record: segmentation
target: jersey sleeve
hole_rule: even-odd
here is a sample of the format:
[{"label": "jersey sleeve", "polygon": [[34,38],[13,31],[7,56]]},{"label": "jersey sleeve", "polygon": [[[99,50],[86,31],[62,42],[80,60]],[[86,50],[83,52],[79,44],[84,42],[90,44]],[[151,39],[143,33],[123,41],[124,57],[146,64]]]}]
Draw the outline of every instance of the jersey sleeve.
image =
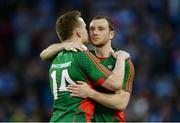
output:
[{"label": "jersey sleeve", "polygon": [[129,58],[127,61],[126,59],[125,66],[125,71],[123,83],[123,87],[122,88],[123,90],[131,93],[132,91],[132,85],[134,77],[134,68],[133,64]]},{"label": "jersey sleeve", "polygon": [[107,78],[111,75],[111,71],[110,71],[100,64],[99,58],[98,60],[93,54],[88,51],[83,51],[85,52],[79,52],[75,53],[74,57],[75,61],[76,64],[78,68],[82,70],[86,75],[88,78],[89,79],[93,81],[96,86],[98,86],[102,85]]}]

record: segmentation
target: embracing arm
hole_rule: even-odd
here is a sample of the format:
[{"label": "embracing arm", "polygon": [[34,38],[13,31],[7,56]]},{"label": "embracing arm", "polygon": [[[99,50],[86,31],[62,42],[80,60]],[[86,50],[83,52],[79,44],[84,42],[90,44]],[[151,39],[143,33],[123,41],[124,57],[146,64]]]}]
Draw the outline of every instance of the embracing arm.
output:
[{"label": "embracing arm", "polygon": [[[120,90],[118,89],[122,88],[122,84],[124,79],[125,71],[125,62],[129,57],[130,59],[130,55],[126,52],[119,50],[121,51],[116,52],[112,54],[116,59],[116,62],[115,67],[112,72],[110,76],[108,78],[102,85],[102,86],[110,90]],[[110,87],[114,89],[112,89],[108,88],[106,87]]]},{"label": "embracing arm", "polygon": [[51,45],[47,48],[43,50],[40,54],[41,59],[44,61],[51,61],[58,53],[59,52],[63,50],[67,50],[67,51],[71,50],[76,52],[77,50],[84,51],[82,50],[87,50],[87,47],[80,42],[66,41],[65,41],[61,43],[56,43]]},{"label": "embracing arm", "polygon": [[49,61],[54,57],[56,56],[58,52],[64,49],[63,43],[56,43],[49,46],[49,47],[43,50],[40,54],[40,58],[44,61]]},{"label": "embracing arm", "polygon": [[119,90],[117,89],[122,88],[123,78],[124,80],[125,65],[125,59],[122,57],[117,57],[116,62],[116,63],[115,67],[111,74],[107,79],[102,85],[104,87],[110,90]]},{"label": "embracing arm", "polygon": [[131,93],[124,90],[117,90],[115,94],[108,94],[100,92],[97,91],[91,88],[87,83],[83,82],[77,82],[80,84],[71,85],[70,84],[67,88],[70,93],[71,91],[71,94],[69,95],[76,97],[86,98],[90,98],[94,100],[104,106],[112,109],[121,110],[125,110],[129,102],[130,97]]},{"label": "embracing arm", "polygon": [[93,99],[94,100],[104,106],[110,108],[118,110],[125,110],[129,102],[130,96],[131,94],[128,92],[121,90],[116,91],[116,94],[107,94],[99,92],[94,90],[89,98]]}]

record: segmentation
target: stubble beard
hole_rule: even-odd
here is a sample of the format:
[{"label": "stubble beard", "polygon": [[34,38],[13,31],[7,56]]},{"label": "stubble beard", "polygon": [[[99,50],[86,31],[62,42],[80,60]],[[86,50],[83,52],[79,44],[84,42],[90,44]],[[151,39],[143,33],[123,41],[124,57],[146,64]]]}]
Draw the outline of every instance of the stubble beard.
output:
[{"label": "stubble beard", "polygon": [[106,43],[106,42],[94,43],[91,41],[91,44],[94,46],[99,48],[104,46]]}]

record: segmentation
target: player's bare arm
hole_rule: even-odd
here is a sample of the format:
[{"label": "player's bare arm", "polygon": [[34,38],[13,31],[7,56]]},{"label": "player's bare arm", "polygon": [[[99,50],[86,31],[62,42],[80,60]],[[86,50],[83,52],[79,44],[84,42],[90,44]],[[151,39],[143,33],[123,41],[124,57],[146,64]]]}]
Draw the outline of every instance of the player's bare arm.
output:
[{"label": "player's bare arm", "polygon": [[87,50],[87,47],[80,42],[67,41],[60,43],[56,43],[51,45],[45,49],[40,53],[40,56],[43,61],[51,61],[58,53],[59,52],[63,50],[71,51],[69,50],[76,52],[79,50],[80,51]]},{"label": "player's bare arm", "polygon": [[117,90],[122,87],[122,83],[124,78],[125,64],[125,60],[129,58],[130,58],[130,57],[129,53],[123,51],[119,51],[114,53],[113,52],[113,56],[116,58],[116,62],[115,67],[112,72],[112,73],[108,78],[106,81],[106,82],[103,83],[102,86],[110,90]]},{"label": "player's bare arm", "polygon": [[70,93],[71,93],[70,95],[74,97],[86,98],[90,98],[96,101],[104,106],[112,109],[121,110],[125,110],[129,102],[130,97],[131,93],[123,90],[121,89],[122,90],[118,90],[114,93],[116,94],[108,94],[99,92],[91,88],[87,83],[80,81],[77,82],[80,84],[69,85],[67,88]]}]

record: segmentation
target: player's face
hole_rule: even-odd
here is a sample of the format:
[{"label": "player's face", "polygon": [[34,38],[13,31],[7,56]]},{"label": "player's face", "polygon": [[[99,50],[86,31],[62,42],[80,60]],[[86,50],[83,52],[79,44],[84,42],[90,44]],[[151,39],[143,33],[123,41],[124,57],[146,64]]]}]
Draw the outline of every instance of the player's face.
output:
[{"label": "player's face", "polygon": [[83,19],[80,17],[79,19],[81,23],[82,37],[82,43],[89,43],[88,33],[86,27],[86,25]]},{"label": "player's face", "polygon": [[101,47],[103,46],[109,41],[113,38],[114,34],[114,32],[109,30],[108,24],[107,20],[103,19],[98,19],[96,20],[92,20],[90,24],[90,39],[92,44],[97,47]]}]

